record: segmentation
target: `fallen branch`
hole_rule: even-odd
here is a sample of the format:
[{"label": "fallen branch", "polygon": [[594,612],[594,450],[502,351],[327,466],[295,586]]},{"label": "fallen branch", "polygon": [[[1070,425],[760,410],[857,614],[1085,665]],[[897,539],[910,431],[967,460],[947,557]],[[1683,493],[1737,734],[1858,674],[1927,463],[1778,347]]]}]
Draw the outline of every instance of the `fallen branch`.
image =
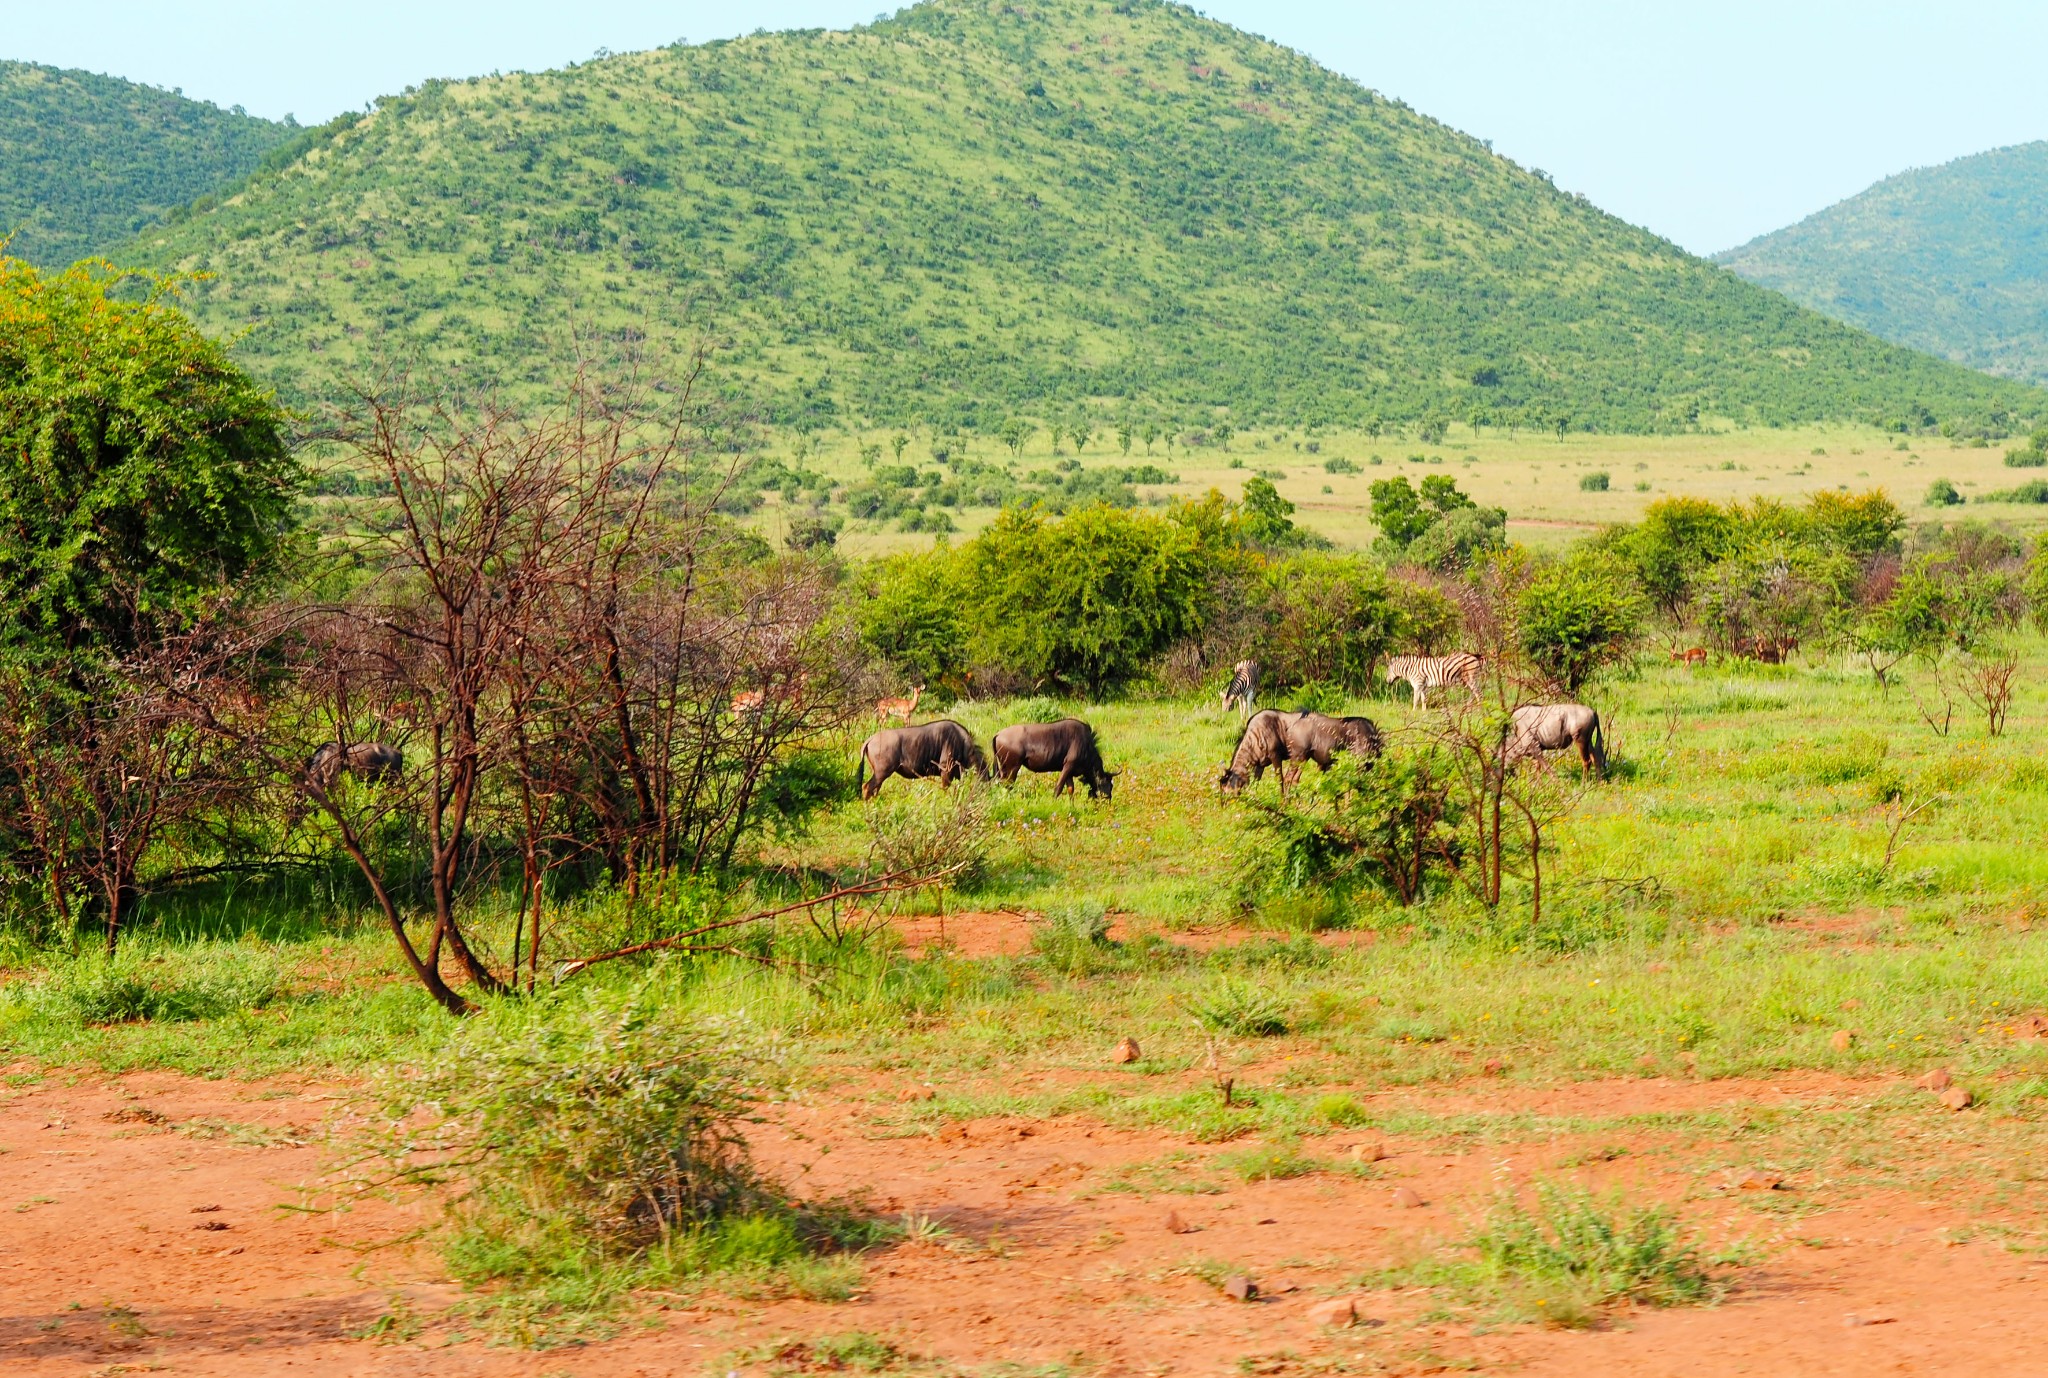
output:
[{"label": "fallen branch", "polygon": [[711,933],[733,929],[842,900],[868,897],[926,888],[942,883],[969,863],[960,863],[936,872],[914,875],[907,872],[894,872],[834,890],[807,900],[701,926],[674,935],[556,964],[553,980],[557,985],[593,965],[653,951],[699,948],[698,940]]}]

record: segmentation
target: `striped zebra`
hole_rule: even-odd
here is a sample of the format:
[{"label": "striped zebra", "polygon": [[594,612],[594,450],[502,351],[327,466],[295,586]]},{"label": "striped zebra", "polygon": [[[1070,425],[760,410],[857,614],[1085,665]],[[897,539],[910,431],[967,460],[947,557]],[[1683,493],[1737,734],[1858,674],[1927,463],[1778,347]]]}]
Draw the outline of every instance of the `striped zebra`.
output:
[{"label": "striped zebra", "polygon": [[1479,702],[1478,679],[1483,663],[1480,657],[1469,653],[1459,652],[1448,655],[1431,657],[1397,656],[1389,661],[1385,676],[1388,683],[1406,679],[1412,687],[1415,707],[1425,708],[1427,689],[1448,688],[1453,682],[1463,682],[1471,693],[1473,702]]},{"label": "striped zebra", "polygon": [[1254,711],[1254,702],[1258,688],[1260,675],[1260,664],[1255,660],[1246,659],[1237,662],[1233,669],[1233,675],[1222,695],[1222,706],[1226,710],[1235,702],[1241,709],[1245,720],[1249,721]]}]

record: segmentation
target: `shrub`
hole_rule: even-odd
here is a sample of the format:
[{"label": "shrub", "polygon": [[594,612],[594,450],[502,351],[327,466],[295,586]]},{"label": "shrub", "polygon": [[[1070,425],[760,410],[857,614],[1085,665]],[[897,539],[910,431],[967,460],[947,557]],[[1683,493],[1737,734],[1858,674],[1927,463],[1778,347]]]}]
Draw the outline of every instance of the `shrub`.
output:
[{"label": "shrub", "polygon": [[604,994],[502,1006],[463,1024],[430,1059],[388,1075],[379,1094],[391,1128],[369,1146],[400,1181],[456,1180],[464,1187],[456,1252],[472,1277],[541,1276],[569,1257],[629,1255],[772,1207],[751,1167],[740,1124],[757,1099],[752,1080],[759,1070],[739,1029],[728,1025],[691,1023],[660,1007],[644,987],[622,996]]},{"label": "shrub", "polygon": [[992,836],[987,788],[968,775],[947,789],[906,788],[888,797],[878,797],[867,805],[866,820],[870,837],[870,867],[877,872],[927,876],[948,872],[947,886],[966,888],[981,880]]},{"label": "shrub", "polygon": [[1214,1032],[1251,1037],[1279,1036],[1289,1031],[1288,1006],[1280,997],[1242,981],[1226,980],[1194,1000],[1191,1010],[1203,1027]]},{"label": "shrub", "polygon": [[1924,500],[1925,505],[1935,507],[1961,505],[1965,500],[1951,480],[1944,477],[1935,479],[1928,487]]},{"label": "shrub", "polygon": [[1341,457],[1334,457],[1324,461],[1323,466],[1326,473],[1337,475],[1354,475],[1361,472],[1361,468],[1355,461]]},{"label": "shrub", "polygon": [[1357,693],[1371,687],[1376,665],[1404,638],[1403,613],[1386,576],[1377,566],[1355,558],[1330,555],[1307,555],[1270,565],[1264,574],[1262,591],[1267,620],[1261,655],[1269,683],[1278,686],[1324,683]]},{"label": "shrub", "polygon": [[1578,485],[1581,491],[1592,492],[1601,492],[1608,491],[1610,486],[1610,474],[1605,471],[1594,471],[1581,476]]},{"label": "shrub", "polygon": [[1085,901],[1051,907],[1032,927],[1033,951],[1049,965],[1069,975],[1084,975],[1101,968],[1110,951],[1107,934],[1111,925],[1105,907],[1098,902]]},{"label": "shrub", "polygon": [[241,1011],[265,1008],[279,997],[283,978],[275,960],[266,952],[253,953],[233,945],[219,944],[181,952],[173,963],[156,963],[125,956],[116,959],[84,958],[59,966],[27,993],[28,1004],[46,1017],[92,1025],[155,1021],[174,1022],[216,1019]]},{"label": "shrub", "polygon": [[1584,1190],[1540,1182],[1533,1212],[1510,1195],[1499,1198],[1482,1227],[1467,1243],[1477,1252],[1480,1277],[1508,1290],[1523,1290],[1553,1324],[1572,1326],[1590,1323],[1592,1310],[1623,1302],[1662,1307],[1703,1303],[1718,1297],[1721,1287],[1695,1245],[1689,1244],[1670,1209],[1660,1206],[1627,1207],[1618,1200],[1604,1204]]},{"label": "shrub", "polygon": [[1621,557],[1606,551],[1586,549],[1539,572],[1519,597],[1519,619],[1524,652],[1569,693],[1575,693],[1600,669],[1629,657],[1640,638],[1649,607],[1630,567]]}]

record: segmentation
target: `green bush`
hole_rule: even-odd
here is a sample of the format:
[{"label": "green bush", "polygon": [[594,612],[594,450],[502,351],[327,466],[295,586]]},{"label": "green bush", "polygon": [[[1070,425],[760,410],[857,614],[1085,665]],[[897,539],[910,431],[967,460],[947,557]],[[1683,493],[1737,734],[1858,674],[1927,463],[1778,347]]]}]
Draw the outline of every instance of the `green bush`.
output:
[{"label": "green bush", "polygon": [[1581,491],[1592,492],[1601,492],[1608,491],[1610,486],[1610,474],[1605,471],[1594,471],[1581,476],[1578,485]]},{"label": "green bush", "polygon": [[540,1276],[560,1267],[564,1256],[626,1256],[773,1205],[753,1171],[741,1125],[758,1098],[753,1080],[761,1071],[742,1029],[722,1024],[694,1024],[663,1010],[644,988],[620,996],[604,992],[498,1007],[459,1026],[431,1058],[387,1075],[379,1093],[389,1129],[367,1145],[401,1181],[455,1180],[463,1186],[458,1249],[472,1276]]},{"label": "green bush", "polygon": [[206,944],[151,961],[148,947],[140,945],[114,959],[88,956],[60,965],[24,993],[27,1003],[44,1017],[90,1025],[154,1021],[169,1022],[211,1020],[241,1011],[265,1008],[280,997],[284,980],[276,960],[268,953],[230,944]]},{"label": "green bush", "polygon": [[1598,1309],[1625,1302],[1656,1307],[1698,1304],[1714,1300],[1723,1289],[1695,1245],[1689,1244],[1673,1213],[1664,1206],[1628,1207],[1618,1200],[1604,1203],[1580,1189],[1539,1182],[1534,1212],[1509,1195],[1501,1197],[1468,1245],[1477,1252],[1480,1277],[1508,1290],[1521,1290],[1543,1318],[1562,1326],[1588,1325]]},{"label": "green bush", "polygon": [[1582,550],[1539,571],[1519,597],[1518,612],[1523,650],[1568,692],[1575,694],[1597,671],[1630,657],[1641,637],[1650,606],[1627,562],[1614,553],[1597,549]]},{"label": "green bush", "polygon": [[1926,491],[1924,501],[1925,505],[1935,507],[1962,505],[1965,500],[1952,481],[1944,477],[1933,480]]}]

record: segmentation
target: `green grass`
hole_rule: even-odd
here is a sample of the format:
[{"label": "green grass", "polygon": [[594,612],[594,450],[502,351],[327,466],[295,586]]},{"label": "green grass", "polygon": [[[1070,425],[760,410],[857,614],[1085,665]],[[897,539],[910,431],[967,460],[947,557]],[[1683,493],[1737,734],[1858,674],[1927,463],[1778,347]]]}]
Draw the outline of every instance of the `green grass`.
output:
[{"label": "green grass", "polygon": [[1665,1307],[1711,1303],[1727,1290],[1726,1268],[1716,1269],[1666,1206],[1632,1204],[1618,1198],[1602,1199],[1580,1189],[1539,1181],[1533,1207],[1509,1192],[1497,1198],[1485,1219],[1457,1246],[1372,1280],[1379,1285],[1418,1284],[1446,1289],[1467,1303],[1489,1307],[1496,1321],[1539,1323],[1566,1329],[1590,1329],[1621,1305]]},{"label": "green grass", "polygon": [[[792,1039],[794,1075],[848,1063],[928,1078],[943,1067],[939,1100],[886,1111],[907,1133],[956,1115],[1083,1113],[1219,1141],[1267,1132],[1314,1134],[1376,1119],[1352,1088],[1467,1078],[1496,1058],[1513,1080],[1644,1075],[1765,1076],[1803,1067],[1869,1077],[1945,1063],[1967,1077],[2048,1076],[2040,1042],[2005,1032],[2048,1003],[2034,926],[2048,915],[2048,861],[2034,843],[2048,817],[2048,791],[2032,750],[2048,704],[2026,689],[2004,738],[1965,722],[1940,739],[1916,720],[1909,685],[1882,699],[1866,681],[1824,668],[1679,670],[1658,664],[1597,694],[1624,778],[1587,792],[1576,814],[1556,830],[1545,922],[1532,929],[1518,903],[1493,914],[1450,896],[1408,911],[1373,901],[1339,916],[1371,941],[1335,948],[1281,932],[1196,951],[1184,936],[1247,920],[1231,896],[1240,813],[1214,796],[1210,778],[1233,729],[1207,702],[1070,705],[1095,721],[1113,765],[1126,768],[1114,805],[1052,800],[1042,779],[992,794],[988,875],[947,908],[1052,913],[1033,954],[978,959],[899,952],[885,934],[835,951],[808,976],[726,957],[665,961],[654,977],[667,1002]],[[0,990],[0,1041],[34,1060],[235,1074],[370,1066],[440,1037],[445,1021],[398,973],[385,935],[336,923],[265,941],[231,937],[232,905],[204,932],[138,933],[114,969],[92,956],[19,954]],[[865,854],[865,812],[852,806],[823,822],[803,854],[828,865]],[[1881,868],[1889,817],[1877,778],[1939,803],[1906,825],[1893,866]],[[1032,1092],[980,1088],[1027,1067],[1095,1070],[1082,1084]],[[1210,1060],[1236,1078],[1235,1104],[1159,1080]],[[1143,1063],[1106,1069],[1107,1045],[1127,1032],[1143,1045]],[[962,705],[958,715],[983,735],[1007,717],[1002,705]],[[1403,702],[1360,704],[1396,733],[1413,715]],[[817,937],[794,925],[782,941],[818,957]],[[248,921],[282,934],[276,914],[256,905]],[[1106,917],[1132,936],[1114,944],[1100,934]],[[1829,1041],[1841,1027],[1858,1031],[1847,1052]]]}]

